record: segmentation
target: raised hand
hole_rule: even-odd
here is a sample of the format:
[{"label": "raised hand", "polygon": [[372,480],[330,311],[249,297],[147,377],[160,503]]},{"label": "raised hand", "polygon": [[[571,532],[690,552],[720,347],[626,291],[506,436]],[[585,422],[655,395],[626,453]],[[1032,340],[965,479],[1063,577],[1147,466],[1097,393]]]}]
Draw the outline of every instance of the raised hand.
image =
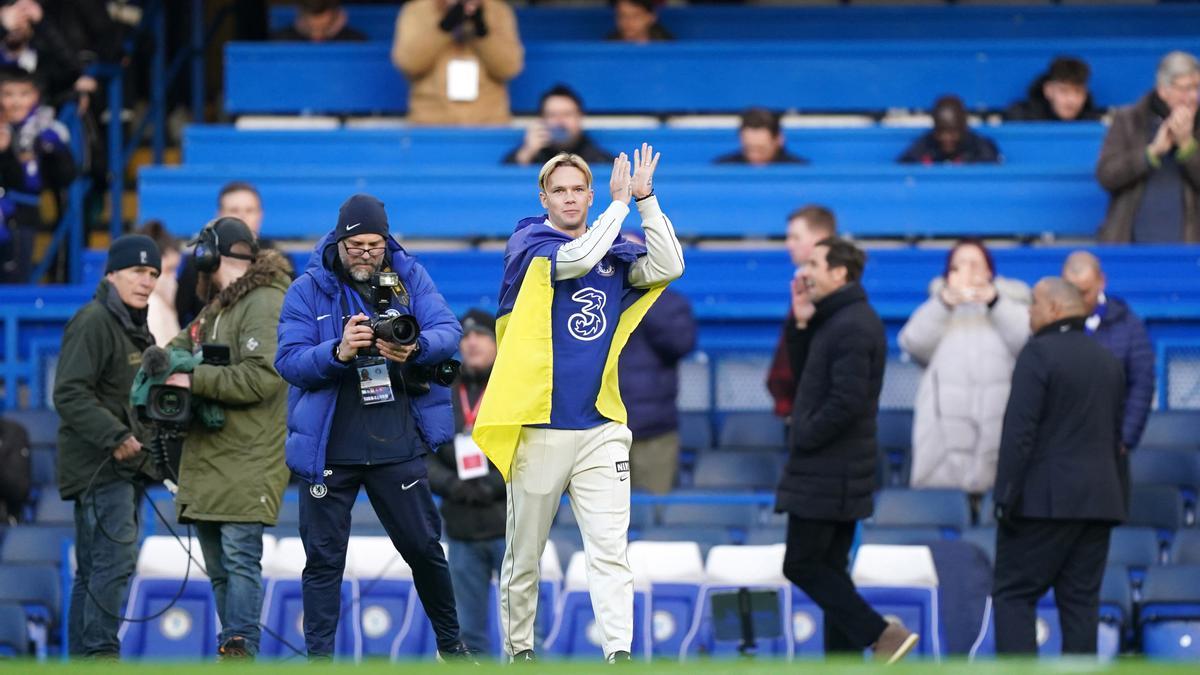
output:
[{"label": "raised hand", "polygon": [[655,153],[649,144],[643,143],[640,152],[635,148],[634,155],[634,172],[632,180],[632,193],[635,198],[642,199],[653,193],[653,176],[660,158],[660,153]]},{"label": "raised hand", "polygon": [[610,181],[610,190],[613,202],[619,201],[625,203],[629,203],[631,192],[631,186],[630,165],[628,157],[625,153],[621,153],[614,160],[612,174]]}]

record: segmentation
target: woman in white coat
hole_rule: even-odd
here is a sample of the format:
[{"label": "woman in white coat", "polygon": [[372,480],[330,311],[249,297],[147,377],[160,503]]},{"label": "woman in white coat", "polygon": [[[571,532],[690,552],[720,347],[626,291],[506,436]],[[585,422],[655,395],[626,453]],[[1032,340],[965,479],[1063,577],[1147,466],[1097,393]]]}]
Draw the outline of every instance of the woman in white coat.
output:
[{"label": "woman in white coat", "polygon": [[910,485],[915,488],[959,488],[977,497],[991,488],[995,478],[1002,423],[1016,357],[1029,336],[1030,288],[1023,282],[996,276],[993,258],[981,241],[968,239],[958,242],[948,255],[944,274],[930,283],[930,298],[917,309],[899,333],[899,344],[924,370],[915,402]]}]

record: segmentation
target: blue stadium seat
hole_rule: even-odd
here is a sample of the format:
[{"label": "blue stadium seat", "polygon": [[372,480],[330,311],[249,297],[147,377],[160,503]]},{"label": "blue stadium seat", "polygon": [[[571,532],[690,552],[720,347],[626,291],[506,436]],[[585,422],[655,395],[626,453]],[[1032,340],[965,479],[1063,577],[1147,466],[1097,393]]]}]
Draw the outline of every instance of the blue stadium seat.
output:
[{"label": "blue stadium seat", "polygon": [[994,564],[995,557],[996,537],[996,525],[985,525],[968,528],[962,531],[961,536],[962,540],[971,543],[983,551],[990,563]]},{"label": "blue stadium seat", "polygon": [[1182,496],[1177,488],[1158,485],[1132,485],[1128,524],[1152,527],[1162,530],[1171,531],[1181,528],[1185,523],[1185,504]]},{"label": "blue stadium seat", "polygon": [[[655,504],[634,501],[630,506],[630,529],[639,529],[652,526],[655,520]],[[569,503],[562,503],[559,508],[554,521],[554,527],[563,526],[578,527],[578,522],[575,516],[574,510]]]},{"label": "blue stadium seat", "polygon": [[912,440],[913,410],[886,409],[878,411],[877,418],[877,440],[880,446],[887,448],[907,451],[911,448]]},{"label": "blue stadium seat", "polygon": [[1200,565],[1182,565],[1151,568],[1147,573],[1140,608],[1140,623],[1142,643],[1146,656],[1152,659],[1165,659],[1195,662],[1200,660]]},{"label": "blue stadium seat", "polygon": [[[938,611],[939,578],[930,547],[918,545],[864,545],[859,547],[852,565],[851,576],[864,599],[883,616],[896,616],[908,627],[922,636],[913,653],[937,659],[943,654],[941,627]],[[985,565],[975,555],[976,565]]]},{"label": "blue stadium seat", "polygon": [[148,617],[161,613],[155,620],[122,623],[119,633],[122,657],[128,659],[173,660],[213,658],[216,654],[217,624],[216,606],[209,581],[196,562],[203,559],[198,539],[190,539],[190,555],[172,536],[153,536],[145,539],[139,552],[136,572],[131,582],[125,616]]},{"label": "blue stadium seat", "polygon": [[1098,631],[1098,652],[1103,660],[1109,660],[1116,657],[1121,651],[1123,634],[1132,621],[1132,596],[1129,580],[1128,572],[1124,566],[1112,563],[1110,559],[1104,575],[1100,591],[1100,625]]},{"label": "blue stadium seat", "polygon": [[864,525],[861,531],[860,543],[864,545],[870,544],[889,545],[918,545],[940,541],[944,538],[940,528],[932,526],[896,526]]},{"label": "blue stadium seat", "polygon": [[0,602],[18,603],[23,607],[29,624],[37,629],[29,631],[29,637],[36,643],[38,654],[45,654],[47,646],[58,633],[62,603],[62,582],[58,571],[53,565],[16,565],[2,564],[0,568]]},{"label": "blue stadium seat", "polygon": [[39,496],[35,512],[35,523],[42,525],[73,525],[75,521],[74,513],[75,501],[71,500],[65,501],[60,498],[58,490],[43,490]]},{"label": "blue stadium seat", "polygon": [[68,543],[72,541],[75,533],[73,528],[61,526],[21,525],[12,528],[8,531],[0,548],[0,562],[5,563],[36,564],[46,564],[61,565]]},{"label": "blue stadium seat", "polygon": [[970,525],[969,509],[966,496],[962,491],[946,489],[886,489],[879,492],[876,499],[875,513],[870,522],[876,526],[931,526],[952,529],[958,532]]},{"label": "blue stadium seat", "polygon": [[565,560],[569,561],[571,557],[575,552],[583,550],[583,542],[581,533],[575,525],[566,526],[552,526],[549,536],[549,541],[553,542],[560,561]]},{"label": "blue stadium seat", "polygon": [[1150,416],[1140,442],[1140,447],[1196,449],[1200,448],[1200,440],[1195,431],[1200,428],[1200,411],[1186,410],[1171,410],[1169,411],[1155,411]]},{"label": "blue stadium seat", "polygon": [[385,536],[386,532],[377,513],[364,492],[360,493],[351,511],[351,526],[352,534],[356,536]]},{"label": "blue stadium seat", "polygon": [[[304,649],[305,641],[302,625],[303,609],[301,575],[306,561],[303,546],[298,536],[279,539],[272,561],[266,561],[267,553],[264,548],[263,574],[264,578],[263,623],[271,632],[263,631],[259,655],[260,659],[290,659],[296,655],[292,648]],[[357,579],[344,578],[340,590],[341,612],[334,642],[334,657],[340,660],[355,660],[360,657],[362,648],[362,630],[360,614],[352,610],[358,594]]]},{"label": "blue stadium seat", "polygon": [[342,611],[356,612],[362,633],[362,657],[418,658],[432,658],[437,644],[428,644],[432,636],[427,617],[418,605],[411,569],[395,549],[388,537],[352,536],[348,543],[346,576],[356,580],[358,592],[354,605]]},{"label": "blue stadium seat", "polygon": [[711,421],[707,413],[680,413],[679,424],[680,444],[683,449],[704,450],[712,447],[712,430]]},{"label": "blue stadium seat", "polygon": [[747,531],[745,541],[745,545],[768,545],[786,543],[786,536],[787,534],[786,525],[782,526],[758,527]]},{"label": "blue stadium seat", "polygon": [[758,452],[726,453],[710,452],[703,453],[698,457],[694,471],[693,486],[698,489],[757,490],[771,490],[777,486],[780,478],[782,461],[778,452]]},{"label": "blue stadium seat", "polygon": [[1194,529],[1182,529],[1177,531],[1171,544],[1170,560],[1173,565],[1200,565],[1200,530]]},{"label": "blue stadium seat", "polygon": [[1111,531],[1110,542],[1107,560],[1108,564],[1143,569],[1162,562],[1162,551],[1157,534],[1153,527],[1135,526],[1118,526]]},{"label": "blue stadium seat", "polygon": [[719,446],[783,448],[786,442],[784,422],[772,413],[736,412],[726,414],[722,424],[719,439]]},{"label": "blue stadium seat", "polygon": [[55,489],[57,480],[56,475],[56,450],[48,448],[34,448],[31,453],[31,477],[34,485],[42,486],[50,490]]},{"label": "blue stadium seat", "polygon": [[757,646],[759,656],[781,659],[790,659],[796,650],[788,618],[793,616],[793,585],[782,576],[784,546],[716,546],[707,554],[705,567],[707,583],[702,589],[696,621],[681,644],[679,655],[682,660],[698,651],[715,658],[729,658],[737,655],[738,641],[718,640],[713,627],[712,596],[716,592],[735,591],[741,588],[778,592],[778,605],[784,634],[778,638],[759,638]]},{"label": "blue stadium seat", "polygon": [[[1133,483],[1173,485],[1194,490],[1200,487],[1200,450],[1167,448],[1155,449],[1143,448],[1130,454],[1130,470]],[[1195,429],[1200,430],[1200,425]]]},{"label": "blue stadium seat", "polygon": [[[581,551],[572,556],[565,576],[558,614],[552,628],[545,641],[545,652],[556,657],[568,659],[588,659],[597,661],[605,656],[596,623],[588,584],[585,559]],[[635,577],[633,595],[633,634],[631,652],[635,660],[647,660],[651,657],[652,641],[652,625],[650,591],[649,581]]]},{"label": "blue stadium seat", "polygon": [[663,525],[645,529],[640,534],[640,541],[690,541],[698,544],[704,557],[715,546],[735,544],[734,539],[728,528],[720,526],[696,525]]},{"label": "blue stadium seat", "polygon": [[702,551],[692,542],[655,542],[639,541],[630,543],[628,557],[636,578],[644,579],[650,583],[652,605],[651,630],[652,650],[655,657],[672,659],[677,658],[684,639],[694,622],[699,606],[701,589],[705,581]]},{"label": "blue stadium seat", "polygon": [[8,602],[0,602],[0,657],[25,657],[29,652],[29,642],[25,612],[20,604]]},{"label": "blue stadium seat", "polygon": [[691,525],[733,527],[747,529],[757,525],[760,509],[756,504],[734,503],[670,503],[662,507],[660,522],[662,526],[678,526]]},{"label": "blue stadium seat", "polygon": [[980,504],[979,511],[978,524],[982,526],[996,525],[995,514],[995,506],[994,497],[992,491],[988,490],[984,494]]}]

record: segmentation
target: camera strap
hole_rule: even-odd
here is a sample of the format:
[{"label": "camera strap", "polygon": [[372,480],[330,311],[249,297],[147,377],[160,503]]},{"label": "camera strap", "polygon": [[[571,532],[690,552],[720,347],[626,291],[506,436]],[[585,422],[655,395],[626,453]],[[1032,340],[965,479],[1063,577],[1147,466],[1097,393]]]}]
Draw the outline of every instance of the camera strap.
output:
[{"label": "camera strap", "polygon": [[[362,405],[368,406],[394,402],[395,398],[388,362],[381,356],[358,356],[354,361],[355,372],[359,386]],[[360,294],[343,284],[342,300],[345,313],[343,325],[353,316],[355,309],[365,315],[371,316],[371,312],[367,309],[366,304]]]}]

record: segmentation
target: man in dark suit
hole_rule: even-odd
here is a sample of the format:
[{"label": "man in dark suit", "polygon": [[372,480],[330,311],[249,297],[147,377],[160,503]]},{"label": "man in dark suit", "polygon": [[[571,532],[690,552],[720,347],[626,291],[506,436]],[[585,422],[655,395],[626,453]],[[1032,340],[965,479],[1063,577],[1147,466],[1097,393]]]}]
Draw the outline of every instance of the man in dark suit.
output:
[{"label": "man in dark suit", "polygon": [[826,652],[859,652],[872,646],[877,659],[895,662],[915,647],[919,637],[898,623],[889,623],[858,594],[848,571],[848,557],[858,520],[872,515],[877,460],[876,419],[887,351],[884,328],[859,282],[867,256],[858,248],[843,239],[827,238],[817,243],[801,277],[793,281],[793,319],[786,332],[793,372],[799,376],[792,414],[790,454],[777,491],[776,511],[788,513],[787,540],[783,574],[805,592],[824,612]]},{"label": "man in dark suit", "polygon": [[1103,346],[1084,333],[1086,306],[1077,288],[1058,277],[1046,277],[1035,286],[1030,314],[1032,337],[1018,356],[1004,422],[994,491],[998,524],[994,587],[993,592],[998,654],[1036,654],[1036,602],[1053,587],[1060,615],[1064,654],[1096,654],[1099,594],[1112,526],[1126,519],[1121,440],[1125,387],[1122,365]]}]

